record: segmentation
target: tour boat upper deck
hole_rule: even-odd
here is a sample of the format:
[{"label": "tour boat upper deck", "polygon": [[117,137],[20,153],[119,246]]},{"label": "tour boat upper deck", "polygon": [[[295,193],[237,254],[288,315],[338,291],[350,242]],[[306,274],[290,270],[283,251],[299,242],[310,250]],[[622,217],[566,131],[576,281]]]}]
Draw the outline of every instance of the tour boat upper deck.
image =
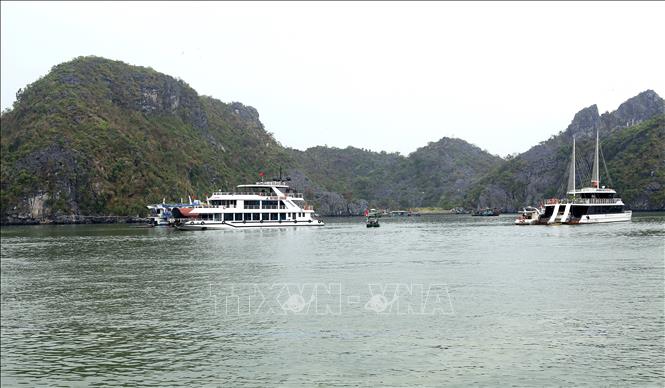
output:
[{"label": "tour boat upper deck", "polygon": [[242,196],[277,197],[281,198],[285,197],[294,200],[304,200],[303,195],[294,191],[286,184],[280,181],[270,181],[266,182],[258,182],[254,184],[237,185],[238,190],[233,192],[223,191],[215,191],[207,200],[217,200],[229,196]]}]

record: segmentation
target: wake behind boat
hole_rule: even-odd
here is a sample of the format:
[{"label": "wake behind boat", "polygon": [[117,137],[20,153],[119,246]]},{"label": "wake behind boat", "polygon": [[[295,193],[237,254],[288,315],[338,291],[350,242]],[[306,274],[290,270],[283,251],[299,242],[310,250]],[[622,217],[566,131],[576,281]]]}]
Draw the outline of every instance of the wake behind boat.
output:
[{"label": "wake behind boat", "polygon": [[546,200],[544,204],[545,211],[538,220],[538,224],[579,224],[630,221],[632,216],[632,211],[624,211],[625,205],[621,198],[617,197],[615,190],[600,185],[599,162],[599,140],[597,131],[595,153],[591,182],[591,187],[576,189],[575,150],[575,141],[573,137],[573,148],[569,178],[567,198],[561,199],[554,198]]},{"label": "wake behind boat", "polygon": [[237,186],[238,192],[215,192],[212,196],[208,197],[204,205],[186,209],[173,209],[176,220],[175,226],[181,230],[233,229],[301,226],[324,226],[323,222],[314,218],[314,211],[312,207],[306,204],[302,194],[296,193],[282,180],[265,182],[258,182],[254,184]]}]

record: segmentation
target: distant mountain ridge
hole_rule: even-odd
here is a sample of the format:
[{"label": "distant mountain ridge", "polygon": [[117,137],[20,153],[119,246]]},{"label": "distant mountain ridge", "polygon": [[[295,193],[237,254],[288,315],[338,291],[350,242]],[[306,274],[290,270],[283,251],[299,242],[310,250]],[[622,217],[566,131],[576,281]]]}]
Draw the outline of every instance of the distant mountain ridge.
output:
[{"label": "distant mountain ridge", "polygon": [[595,135],[595,130],[600,130],[604,137],[614,130],[635,125],[659,115],[665,114],[665,104],[662,98],[652,90],[647,90],[623,102],[614,112],[606,112],[600,115],[595,104],[581,110],[575,115],[571,123],[565,131],[568,135],[584,136]]},{"label": "distant mountain ridge", "polygon": [[[314,147],[304,151],[293,151],[300,169],[290,171],[292,176],[307,176],[315,182],[338,194],[333,208],[330,214],[357,214],[355,208],[371,205],[375,207],[388,208],[404,208],[426,206],[450,207],[462,202],[466,192],[477,179],[489,171],[492,166],[503,161],[500,157],[492,155],[462,140],[445,137],[418,149],[406,157],[396,153],[389,154],[384,152],[379,153],[350,147],[344,149],[321,147]],[[353,211],[344,211],[346,204],[350,204]],[[307,185],[301,185],[302,189],[307,190]],[[336,195],[328,193],[328,197]]]},{"label": "distant mountain ridge", "polygon": [[[200,95],[183,81],[150,69],[97,57],[83,57],[55,66],[48,74],[18,92],[13,108],[1,115],[1,219],[3,223],[80,222],[87,216],[146,214],[145,204],[177,199],[191,195],[201,197],[214,190],[254,181],[261,170],[271,175],[282,165],[291,177],[293,185],[304,192],[322,215],[359,215],[366,207],[410,208],[424,206],[455,207],[496,206],[511,210],[556,193],[562,183],[571,135],[578,137],[580,148],[596,129],[600,129],[610,170],[625,171],[649,171],[647,175],[619,173],[615,182],[628,193],[629,205],[637,209],[663,208],[663,148],[663,100],[650,89],[628,100],[612,113],[599,114],[596,105],[580,110],[566,130],[516,157],[506,161],[462,140],[446,138],[430,143],[405,157],[396,153],[374,152],[351,147],[344,148],[315,147],[301,151],[282,146],[265,129],[255,108],[235,102],[227,103]],[[641,192],[632,192],[634,186],[647,188]]]}]

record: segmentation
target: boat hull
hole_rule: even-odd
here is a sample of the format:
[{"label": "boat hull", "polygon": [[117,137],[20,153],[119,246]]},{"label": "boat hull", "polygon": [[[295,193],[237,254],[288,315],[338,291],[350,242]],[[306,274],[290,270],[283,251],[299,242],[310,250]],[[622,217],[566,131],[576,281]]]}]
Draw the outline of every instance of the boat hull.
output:
[{"label": "boat hull", "polygon": [[538,219],[516,219],[514,223],[516,225],[535,225],[538,221]]},{"label": "boat hull", "polygon": [[160,217],[149,217],[149,223],[151,226],[160,227],[167,227],[171,225],[171,224],[168,219],[167,219]]},{"label": "boat hull", "polygon": [[632,211],[626,211],[621,213],[595,214],[585,215],[578,219],[571,219],[563,223],[565,224],[589,224],[598,223],[621,222],[626,222],[631,221]]},{"label": "boat hull", "polygon": [[313,220],[310,222],[307,221],[303,222],[286,221],[278,222],[245,222],[226,222],[204,221],[189,221],[175,225],[178,230],[225,230],[248,229],[273,228],[296,227],[309,227],[324,226],[325,224],[319,220]]}]

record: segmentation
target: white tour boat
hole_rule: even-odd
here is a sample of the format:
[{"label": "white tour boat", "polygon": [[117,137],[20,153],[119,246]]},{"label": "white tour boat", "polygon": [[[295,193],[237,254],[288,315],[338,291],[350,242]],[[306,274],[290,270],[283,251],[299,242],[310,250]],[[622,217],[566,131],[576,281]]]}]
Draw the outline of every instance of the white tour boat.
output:
[{"label": "white tour boat", "polygon": [[234,229],[276,227],[309,226],[324,226],[323,222],[314,218],[314,211],[312,207],[306,204],[302,194],[296,193],[283,181],[271,181],[237,186],[238,192],[214,192],[202,206],[172,210],[177,220],[175,226],[181,230]]},{"label": "white tour boat", "polygon": [[597,131],[595,153],[591,182],[591,187],[576,189],[575,184],[575,142],[573,138],[573,148],[567,193],[568,197],[564,199],[546,199],[544,206],[545,210],[539,219],[538,224],[577,224],[602,223],[624,221],[631,221],[632,211],[624,210],[625,205],[621,198],[617,197],[615,190],[600,185],[599,162],[599,140]]},{"label": "white tour boat", "polygon": [[543,211],[541,209],[529,206],[521,211],[515,221],[515,225],[532,225],[537,223]]}]

